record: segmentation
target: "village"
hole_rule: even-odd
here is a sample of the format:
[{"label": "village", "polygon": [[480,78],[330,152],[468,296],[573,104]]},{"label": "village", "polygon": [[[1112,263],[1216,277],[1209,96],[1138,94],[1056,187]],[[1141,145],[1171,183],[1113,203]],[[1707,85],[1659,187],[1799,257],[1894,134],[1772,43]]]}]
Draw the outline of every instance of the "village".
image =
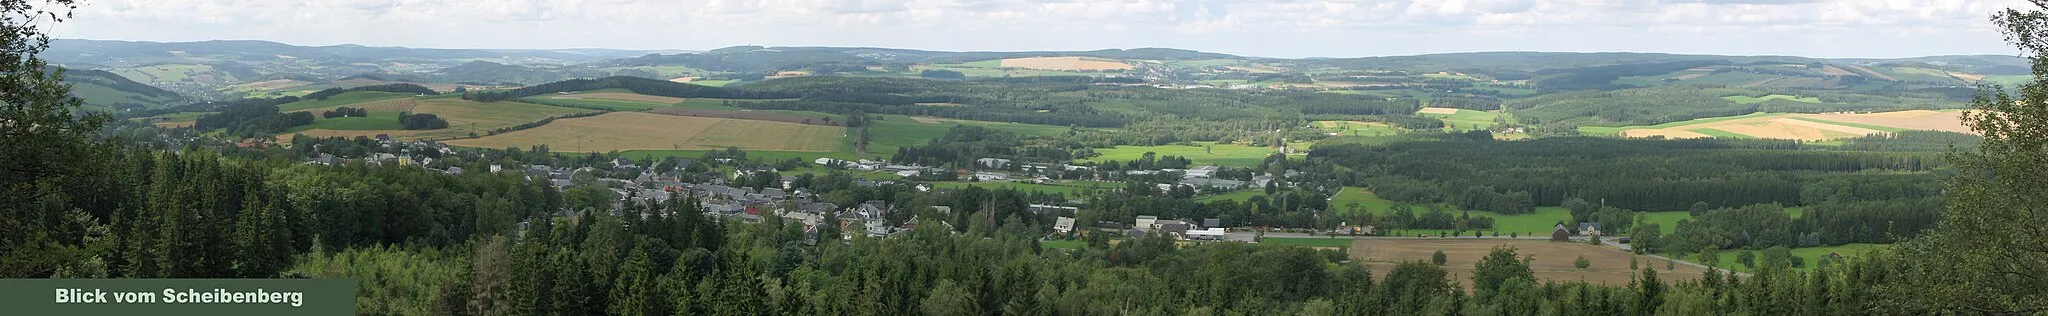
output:
[{"label": "village", "polygon": [[[456,148],[429,140],[397,140],[385,136],[359,140],[372,143],[367,152],[337,155],[313,144],[305,164],[340,166],[354,163],[405,166],[452,174],[468,172],[516,173],[531,181],[542,181],[561,191],[583,184],[601,186],[611,192],[611,214],[615,214],[628,203],[657,204],[680,198],[694,198],[706,214],[725,220],[756,223],[770,216],[802,224],[808,234],[817,234],[821,225],[837,225],[841,240],[858,235],[881,238],[903,235],[920,224],[914,218],[891,226],[888,214],[907,211],[883,201],[868,201],[849,206],[824,202],[819,195],[793,184],[798,177],[786,174],[766,185],[752,186],[738,182],[760,173],[778,172],[775,167],[734,165],[725,170],[684,171],[697,162],[689,159],[672,160],[673,165],[658,169],[642,161],[619,158],[603,163],[579,166],[521,165],[487,165],[488,170],[468,170],[455,166],[462,159],[483,159],[479,150]],[[979,158],[971,170],[891,163],[882,161],[817,158],[809,163],[827,169],[890,175],[897,179],[854,179],[855,186],[909,185],[922,192],[951,190],[918,179],[940,178],[979,182],[1051,183],[1063,172],[1092,171],[1094,166],[1060,163],[1024,163],[1002,158]],[[1255,241],[1257,228],[1231,228],[1218,219],[1161,219],[1154,216],[1139,216],[1128,224],[1117,222],[1076,223],[1084,200],[1072,199],[1066,201],[1029,204],[1031,212],[1054,219],[1049,236],[1073,236],[1087,230],[1130,236],[1158,233],[1187,241]],[[1264,186],[1301,174],[1289,169],[1282,174],[1259,174],[1246,181],[1217,177],[1220,166],[1200,166],[1183,169],[1126,170],[1115,173],[1125,179],[1147,179],[1162,194],[1178,189],[1190,192],[1223,193]],[[251,148],[268,147],[265,143],[233,143],[235,147]],[[573,216],[589,210],[558,210],[557,216]],[[1332,233],[1351,234],[1371,232],[1349,227]],[[931,207],[942,214],[951,211],[945,206]],[[716,157],[714,163],[732,163],[729,159]]]}]

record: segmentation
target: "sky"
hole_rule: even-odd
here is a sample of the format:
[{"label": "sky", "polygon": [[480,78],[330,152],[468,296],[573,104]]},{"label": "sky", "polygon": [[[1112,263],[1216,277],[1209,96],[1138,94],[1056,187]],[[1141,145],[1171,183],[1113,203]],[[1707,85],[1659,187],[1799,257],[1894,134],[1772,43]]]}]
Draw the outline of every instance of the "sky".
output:
[{"label": "sky", "polygon": [[1148,0],[323,0],[85,0],[75,17],[51,30],[59,38],[162,41],[261,40],[313,46],[344,44],[444,48],[589,48],[705,50],[736,45],[793,46],[861,46],[956,51],[1078,50],[1116,48],[1167,47],[1262,57],[1359,57],[1483,51],[1630,52],[1882,58],[1969,54],[2015,54],[1988,19],[1991,13],[2009,8],[2034,8],[2024,0]]}]

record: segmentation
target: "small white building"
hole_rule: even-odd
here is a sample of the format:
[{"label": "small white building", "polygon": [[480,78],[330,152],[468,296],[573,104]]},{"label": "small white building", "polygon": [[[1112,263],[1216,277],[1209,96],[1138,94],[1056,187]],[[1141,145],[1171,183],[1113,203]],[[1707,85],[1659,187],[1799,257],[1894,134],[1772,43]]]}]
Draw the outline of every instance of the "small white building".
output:
[{"label": "small white building", "polygon": [[1183,234],[1187,239],[1196,240],[1223,240],[1227,235],[1227,231],[1223,228],[1207,228],[1209,229],[1195,230],[1186,230]]}]

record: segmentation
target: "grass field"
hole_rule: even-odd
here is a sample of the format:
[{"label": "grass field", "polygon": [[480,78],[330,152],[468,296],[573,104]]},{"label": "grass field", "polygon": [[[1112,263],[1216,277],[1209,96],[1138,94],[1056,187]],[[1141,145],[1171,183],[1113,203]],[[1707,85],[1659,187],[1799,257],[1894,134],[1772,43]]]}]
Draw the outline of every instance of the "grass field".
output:
[{"label": "grass field", "polygon": [[678,116],[631,112],[615,112],[591,117],[564,119],[539,127],[479,138],[448,141],[452,145],[487,148],[521,147],[544,144],[554,151],[567,152],[589,152],[641,150],[710,150],[736,147],[747,150],[828,152],[836,149],[845,135],[844,127],[812,125],[765,121]]},{"label": "grass field", "polygon": [[163,82],[167,83],[188,81],[194,75],[212,72],[212,66],[201,64],[161,64],[155,65],[126,68],[109,69],[108,71],[141,83]]},{"label": "grass field", "polygon": [[1383,123],[1355,121],[1316,121],[1311,123],[1328,133],[1332,133],[1342,136],[1381,136],[1394,135],[1398,133],[1399,129]]},{"label": "grass field", "polygon": [[[1886,244],[1847,244],[1838,246],[1809,247],[1789,249],[1793,256],[1804,258],[1806,265],[1797,269],[1810,270],[1817,266],[1823,256],[1833,253],[1846,257],[1853,257],[1863,255],[1868,252],[1891,247]],[[1741,251],[1754,251],[1760,258],[1761,250],[1720,250],[1719,261],[1711,265],[1718,268],[1740,272],[1751,272],[1755,269],[1742,266],[1737,259]],[[1696,253],[1675,257],[1685,261],[1704,264]]]},{"label": "grass field", "polygon": [[[1182,156],[1188,158],[1196,165],[1213,165],[1237,167],[1256,167],[1269,155],[1278,152],[1278,148],[1266,147],[1256,147],[1233,144],[1216,144],[1212,142],[1197,142],[1195,146],[1172,145],[1156,146],[1118,146],[1114,148],[1098,148],[1094,151],[1102,155],[1082,161],[1087,162],[1098,162],[1111,160],[1124,161],[1131,161],[1141,158],[1144,152],[1152,152],[1159,156]],[[1291,146],[1308,147],[1310,143],[1295,143]]]},{"label": "grass field", "polygon": [[[870,140],[868,152],[877,155],[893,155],[897,148],[925,144],[928,140],[945,135],[953,126],[964,125],[977,126],[1016,133],[1021,136],[1033,136],[1056,135],[1067,131],[1069,127],[1045,125],[928,118],[920,119],[902,115],[873,115],[878,119],[873,121],[868,129]],[[839,116],[830,116],[836,121]]]},{"label": "grass field", "polygon": [[[1659,279],[1669,282],[1698,279],[1704,275],[1704,269],[1679,264],[1675,269],[1667,269],[1664,262],[1649,257],[1635,256],[1615,248],[1577,243],[1528,240],[1482,239],[1395,238],[1391,239],[1358,239],[1351,246],[1349,253],[1354,259],[1367,265],[1376,277],[1383,277],[1398,263],[1417,261],[1427,262],[1436,251],[1443,251],[1446,255],[1447,262],[1443,267],[1454,282],[1470,287],[1472,270],[1476,263],[1496,247],[1515,247],[1519,256],[1528,257],[1528,264],[1537,279],[1560,282],[1577,281],[1614,286],[1627,285],[1634,277],[1634,271],[1628,268],[1631,257],[1639,260],[1640,267],[1658,269]],[[1589,269],[1577,269],[1573,264],[1581,255],[1590,261]]]},{"label": "grass field", "polygon": [[[418,98],[411,110],[415,113],[433,113],[450,123],[448,128],[432,130],[367,129],[363,130],[347,130],[315,128],[290,132],[284,134],[304,133],[310,136],[331,136],[348,137],[384,134],[404,139],[445,139],[466,137],[472,134],[482,135],[491,130],[504,128],[569,114],[594,112],[592,110],[558,107],[520,102],[476,102],[450,97]],[[390,119],[395,123],[396,113],[390,113]],[[372,117],[378,117],[380,112],[372,110]],[[368,124],[364,123],[338,123],[343,124]]]},{"label": "grass field", "polygon": [[1809,103],[1820,103],[1821,101],[1816,97],[1803,97],[1790,95],[1776,94],[1772,94],[1761,97],[1754,97],[1741,95],[1733,96],[1726,96],[1721,98],[1727,100],[1741,104],[1753,104],[1766,102],[1772,100],[1784,100]]},{"label": "grass field", "polygon": [[[1495,228],[1489,231],[1500,231],[1504,237],[1510,232],[1525,236],[1534,235],[1546,235],[1560,222],[1570,223],[1571,219],[1570,210],[1557,206],[1545,206],[1537,207],[1534,213],[1507,215],[1486,211],[1461,211],[1449,206],[1445,206],[1453,211],[1468,212],[1475,216],[1482,215],[1495,218]],[[1379,215],[1385,215],[1395,202],[1378,197],[1365,188],[1355,187],[1346,187],[1340,193],[1333,197],[1330,204],[1334,212],[1348,213],[1351,204],[1356,203],[1364,210]],[[1638,212],[1650,223],[1658,224],[1662,233],[1671,233],[1675,228],[1678,221],[1692,218],[1688,212],[1680,211],[1655,211],[1653,212]],[[1247,199],[1251,196],[1263,193],[1255,190],[1248,190],[1214,197],[1210,199],[1228,197],[1239,200]],[[1401,230],[1401,235],[1412,236],[1418,233],[1432,235],[1449,232],[1441,230]],[[1786,212],[1793,218],[1797,218],[1803,214],[1803,207],[1786,207]],[[1626,232],[1609,232],[1610,235],[1622,235]],[[1417,212],[1427,211],[1423,207],[1417,206]]]},{"label": "grass field", "polygon": [[[1453,129],[1462,131],[1488,129],[1497,124],[1493,121],[1502,114],[1498,113],[1465,109],[1435,108],[1427,108],[1418,114],[1442,120]],[[1452,112],[1447,114],[1441,112]]]}]

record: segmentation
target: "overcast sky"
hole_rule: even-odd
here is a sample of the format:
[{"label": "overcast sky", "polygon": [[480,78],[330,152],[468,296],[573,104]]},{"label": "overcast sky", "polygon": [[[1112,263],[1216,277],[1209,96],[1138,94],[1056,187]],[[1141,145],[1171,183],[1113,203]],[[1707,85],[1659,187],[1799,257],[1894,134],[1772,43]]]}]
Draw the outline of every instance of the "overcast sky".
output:
[{"label": "overcast sky", "polygon": [[1165,47],[1267,57],[1355,57],[1479,51],[1609,51],[1829,57],[1902,57],[1956,54],[2013,54],[1987,19],[1994,10],[2031,7],[2025,0],[1112,0],[320,0],[85,0],[75,19],[58,26],[54,34],[63,38],[174,41],[257,39],[300,45],[350,44],[447,48],[551,48],[706,49],[738,45],[795,46],[860,46],[963,51],[1046,50]]}]

